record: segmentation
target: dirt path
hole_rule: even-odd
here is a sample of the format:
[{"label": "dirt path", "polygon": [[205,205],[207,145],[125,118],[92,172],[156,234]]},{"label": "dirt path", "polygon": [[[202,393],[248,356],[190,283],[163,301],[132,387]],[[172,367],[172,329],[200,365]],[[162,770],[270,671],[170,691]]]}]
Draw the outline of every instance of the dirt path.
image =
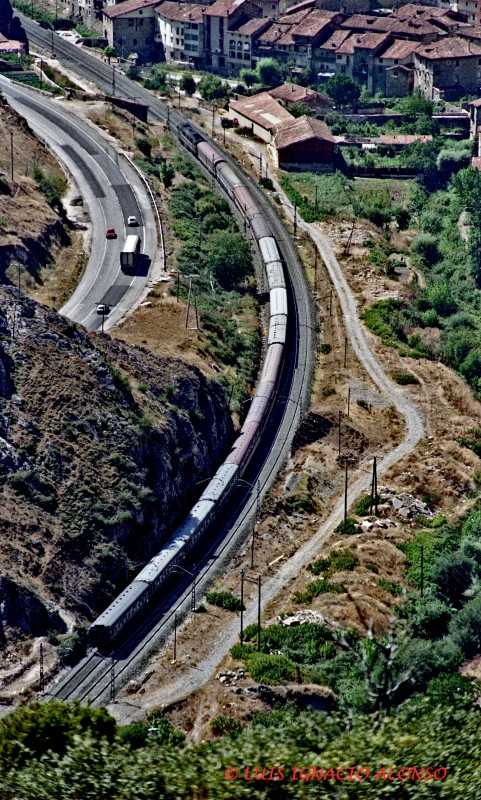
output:
[{"label": "dirt path", "polygon": [[[403,442],[378,462],[378,476],[382,475],[394,464],[414,449],[425,433],[422,420],[417,410],[405,394],[387,375],[370,347],[357,312],[355,300],[327,238],[313,225],[307,224],[300,220],[297,226],[306,231],[315,243],[327,269],[340,303],[349,342],[355,354],[382,393],[405,419],[406,431]],[[162,688],[149,694],[143,704],[143,712],[178,701],[200,688],[214,676],[221,660],[238,640],[239,624],[236,616],[225,626],[222,636],[216,642],[215,650],[198,662],[196,666],[168,683],[163,683]],[[304,566],[318,556],[320,547],[328,541],[337,525],[342,521],[344,512],[344,499],[340,498],[332,512],[315,533],[289,560],[282,565],[276,575],[266,580],[262,587],[262,609],[265,610],[269,603],[289,586],[290,582],[297,577]],[[349,487],[348,498],[349,505],[370,486],[371,474],[366,472]],[[247,606],[244,619],[247,626],[257,620],[257,602],[254,598]],[[126,708],[119,714],[119,705],[110,709],[116,716],[129,717],[129,712]]]}]

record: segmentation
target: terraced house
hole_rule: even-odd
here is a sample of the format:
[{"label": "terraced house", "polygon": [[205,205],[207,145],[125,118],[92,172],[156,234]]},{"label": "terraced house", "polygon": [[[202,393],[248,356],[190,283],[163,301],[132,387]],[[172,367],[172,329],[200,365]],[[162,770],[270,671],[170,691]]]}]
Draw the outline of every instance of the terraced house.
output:
[{"label": "terraced house", "polygon": [[204,7],[198,4],[179,2],[172,2],[168,0],[159,4],[155,10],[157,17],[157,25],[156,40],[161,45],[163,55],[166,61],[186,62],[198,67],[202,67],[204,56],[204,19],[203,15]]}]

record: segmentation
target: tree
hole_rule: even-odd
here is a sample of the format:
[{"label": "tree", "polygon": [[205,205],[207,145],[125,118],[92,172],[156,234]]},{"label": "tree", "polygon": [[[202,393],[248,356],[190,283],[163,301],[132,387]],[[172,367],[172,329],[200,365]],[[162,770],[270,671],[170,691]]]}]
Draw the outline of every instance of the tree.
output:
[{"label": "tree", "polygon": [[324,89],[328,95],[335,103],[339,107],[351,106],[356,107],[361,94],[361,86],[357,83],[347,76],[340,74],[336,74],[324,85]]},{"label": "tree", "polygon": [[258,77],[257,73],[254,69],[244,68],[240,70],[240,76],[239,74],[240,79],[247,87],[251,87],[257,81]]},{"label": "tree", "polygon": [[259,82],[265,86],[276,86],[280,84],[283,78],[283,74],[281,66],[274,58],[267,57],[265,58],[261,58],[257,63],[256,68],[257,74],[259,78]]},{"label": "tree", "polygon": [[191,96],[195,93],[197,84],[191,73],[187,72],[182,75],[179,86],[180,86],[180,89],[190,96]]},{"label": "tree", "polygon": [[458,551],[453,553],[443,554],[436,558],[429,573],[429,579],[436,587],[438,595],[452,605],[456,607],[460,607],[465,599],[463,596],[467,589],[471,586],[473,575],[474,562]]},{"label": "tree", "polygon": [[52,700],[46,703],[35,702],[27,706],[20,707],[0,721],[0,760],[2,771],[17,767],[33,757],[37,759],[49,750],[62,755],[72,743],[76,734],[85,735],[89,733],[99,739],[105,737],[112,742],[116,732],[116,722],[104,708],[97,710],[76,703],[72,704]]},{"label": "tree", "polygon": [[216,279],[223,288],[230,290],[245,280],[251,269],[251,257],[249,245],[241,234],[230,232],[220,231],[210,236],[208,258],[208,265]]},{"label": "tree", "polygon": [[412,243],[412,249],[420,259],[423,266],[432,266],[439,260],[440,256],[437,237],[429,233],[420,233]]},{"label": "tree", "polygon": [[315,117],[315,113],[311,107],[306,103],[301,101],[292,104],[289,109],[289,112],[296,118],[303,116]]},{"label": "tree", "polygon": [[228,84],[222,81],[220,77],[209,73],[202,78],[198,86],[198,91],[203,99],[210,102],[219,99],[226,98],[230,92]]},{"label": "tree", "polygon": [[458,613],[454,615],[450,623],[449,627],[453,640],[462,650],[466,658],[471,658],[481,652],[481,595],[478,596],[467,602],[464,606]]},{"label": "tree", "polygon": [[434,107],[433,102],[425,98],[423,94],[419,90],[415,90],[411,95],[400,99],[396,105],[396,109],[401,113],[414,117],[418,115],[426,115],[430,117],[432,116]]},{"label": "tree", "polygon": [[103,49],[103,55],[107,58],[108,62],[108,64],[110,64],[111,58],[117,56],[115,48],[109,45]]},{"label": "tree", "polygon": [[159,170],[159,176],[165,188],[168,189],[172,184],[175,177],[175,167],[171,164],[166,161],[160,165]]}]

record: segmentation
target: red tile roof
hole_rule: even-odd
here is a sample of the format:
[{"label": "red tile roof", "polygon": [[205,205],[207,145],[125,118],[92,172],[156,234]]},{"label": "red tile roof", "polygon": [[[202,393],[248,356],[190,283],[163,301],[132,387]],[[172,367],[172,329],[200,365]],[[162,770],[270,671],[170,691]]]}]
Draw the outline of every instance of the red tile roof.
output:
[{"label": "red tile roof", "polygon": [[134,12],[147,7],[155,6],[159,4],[159,0],[124,0],[124,2],[103,9],[103,14],[109,18],[116,18],[128,13]]},{"label": "red tile roof", "polygon": [[382,54],[382,59],[394,59],[403,60],[410,57],[415,50],[420,46],[419,42],[406,40],[395,40],[391,46]]},{"label": "red tile roof", "polygon": [[322,44],[317,47],[322,50],[326,50],[335,51],[351,34],[351,32],[346,30],[338,30],[333,33],[331,37]]},{"label": "red tile roof", "polygon": [[332,103],[329,99],[318,92],[311,89],[287,82],[282,85],[268,92],[270,96],[277,100],[282,100],[286,102],[301,102],[324,103]]},{"label": "red tile roof", "polygon": [[213,4],[206,8],[204,12],[205,16],[228,17],[241,5],[246,1],[244,0],[216,0]]},{"label": "red tile roof", "polygon": [[481,56],[481,46],[477,44],[458,37],[451,36],[430,44],[420,46],[417,50],[415,55],[427,60],[433,60],[477,57]]},{"label": "red tile roof", "polygon": [[304,142],[314,138],[321,138],[334,144],[336,141],[325,122],[307,116],[303,116],[288,122],[284,123],[278,130],[275,136],[275,144],[278,151],[291,145]]},{"label": "red tile roof", "polygon": [[294,119],[291,114],[272,97],[266,91],[250,97],[246,97],[235,101],[230,101],[229,106],[231,110],[238,114],[243,116],[267,130],[273,132],[285,121],[291,121]]},{"label": "red tile roof", "polygon": [[192,21],[201,23],[203,19],[203,7],[198,4],[191,3],[177,2],[171,0],[167,0],[163,2],[155,9],[156,13],[160,14],[171,20],[180,22],[187,21]]},{"label": "red tile roof", "polygon": [[325,27],[332,25],[331,17],[326,16],[317,10],[314,10],[297,26],[293,32],[293,36],[308,36],[312,37],[318,35]]},{"label": "red tile roof", "polygon": [[245,35],[253,35],[261,32],[267,28],[271,24],[271,20],[268,18],[259,19],[258,18],[247,21],[233,32]]}]

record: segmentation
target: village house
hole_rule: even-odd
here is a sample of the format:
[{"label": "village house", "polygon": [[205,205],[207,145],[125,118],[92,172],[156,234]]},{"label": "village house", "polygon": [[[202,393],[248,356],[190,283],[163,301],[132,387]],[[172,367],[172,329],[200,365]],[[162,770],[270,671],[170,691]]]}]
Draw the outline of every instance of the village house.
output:
[{"label": "village house", "polygon": [[295,103],[303,103],[311,107],[313,111],[325,112],[333,107],[332,100],[326,96],[314,90],[295,84],[287,82],[276,88],[269,91],[270,96],[282,105],[289,110]]},{"label": "village house", "polygon": [[277,129],[273,143],[270,147],[276,166],[284,169],[323,172],[331,172],[335,169],[336,151],[336,141],[328,127],[323,121],[307,116],[303,116],[297,119],[286,121]]},{"label": "village house", "polygon": [[425,97],[431,100],[446,99],[456,99],[466,93],[479,94],[481,90],[481,45],[470,42],[460,37],[449,37],[432,44],[426,45],[417,49],[414,54],[414,87],[422,92]]},{"label": "village house", "polygon": [[265,91],[253,96],[229,101],[229,119],[237,119],[240,126],[250,128],[258,138],[268,143],[272,141],[277,130],[282,123],[294,119],[288,111]]},{"label": "village house", "polygon": [[141,60],[148,61],[158,60],[161,56],[161,48],[156,37],[157,31],[157,18],[155,10],[160,0],[124,0],[124,2],[103,9],[103,22],[104,36],[120,57],[126,59],[135,52]]}]

